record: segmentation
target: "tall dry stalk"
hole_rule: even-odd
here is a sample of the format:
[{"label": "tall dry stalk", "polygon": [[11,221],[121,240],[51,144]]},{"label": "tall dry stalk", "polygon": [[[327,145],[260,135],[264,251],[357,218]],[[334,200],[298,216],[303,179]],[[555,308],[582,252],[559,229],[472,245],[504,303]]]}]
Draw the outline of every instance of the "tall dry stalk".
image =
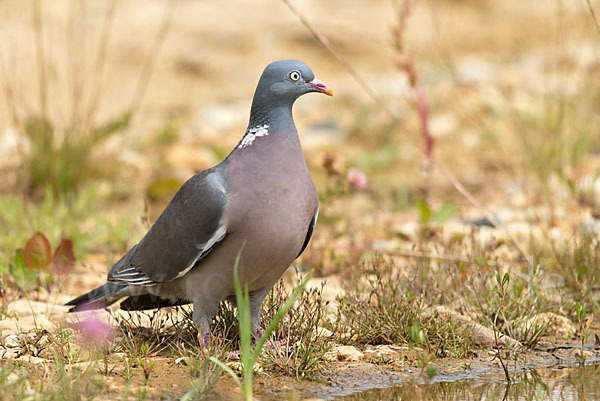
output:
[{"label": "tall dry stalk", "polygon": [[43,40],[43,34],[42,15],[43,11],[41,7],[41,0],[33,0],[33,26],[35,34],[36,60],[38,70],[39,90],[39,99],[40,113],[43,120],[48,120],[47,99],[48,86],[47,81],[47,70],[45,52]]},{"label": "tall dry stalk", "polygon": [[155,36],[146,59],[136,87],[130,106],[130,111],[133,115],[139,108],[148,86],[155,64],[159,51],[165,39],[172,22],[174,12],[177,6],[178,0],[169,0],[162,20],[159,28]]},{"label": "tall dry stalk", "polygon": [[421,132],[424,144],[424,153],[427,159],[425,171],[425,182],[423,186],[423,199],[427,203],[431,186],[431,179],[433,171],[431,162],[434,158],[434,146],[435,142],[430,130],[430,126],[429,122],[430,116],[428,103],[425,89],[421,82],[412,57],[405,48],[404,38],[404,34],[407,28],[407,24],[416,0],[403,0],[401,5],[395,2],[397,22],[393,29],[394,37],[394,45],[396,52],[396,64],[407,76],[412,92],[409,101],[419,116],[421,127]]},{"label": "tall dry stalk", "polygon": [[431,164],[436,169],[445,177],[455,189],[462,196],[478,210],[490,221],[505,232],[513,245],[524,258],[531,267],[533,259],[527,255],[523,248],[509,230],[500,222],[496,216],[492,213],[482,204],[477,199],[471,192],[467,190],[458,178],[441,162],[434,158],[429,158],[426,152],[413,137],[411,133],[402,123],[400,119],[388,106],[353,67],[333,46],[327,37],[323,34],[288,0],[281,0],[297,17],[301,22],[313,35],[340,63],[375,103],[380,107],[409,142],[416,147]]},{"label": "tall dry stalk", "polygon": [[589,11],[592,18],[597,31],[600,35],[600,25],[596,16],[595,11],[591,3],[591,0],[586,0],[586,3]]},{"label": "tall dry stalk", "polygon": [[68,76],[70,77],[71,91],[71,107],[70,128],[64,132],[69,133],[79,129],[78,125],[82,122],[80,113],[83,97],[83,93],[85,74],[85,24],[84,26],[85,10],[83,0],[72,0],[69,15],[66,34],[67,44]]},{"label": "tall dry stalk", "polygon": [[100,101],[101,87],[106,63],[108,47],[109,46],[111,30],[115,15],[117,0],[108,0],[100,35],[100,40],[94,64],[94,71],[92,77],[93,82],[90,97],[90,101],[84,118],[86,126],[84,127],[84,131],[88,131],[91,126],[95,124],[95,116]]},{"label": "tall dry stalk", "polygon": [[[129,105],[122,113],[106,121],[98,122],[96,117],[102,101],[102,92],[113,24],[116,14],[117,0],[107,0],[96,54],[93,59],[92,74],[88,76],[86,68],[90,66],[85,57],[85,48],[88,41],[86,25],[86,0],[70,0],[65,29],[66,37],[66,55],[58,58],[66,60],[66,74],[68,81],[58,86],[68,86],[66,113],[56,107],[62,105],[48,102],[55,97],[49,82],[49,59],[44,8],[44,0],[32,0],[32,28],[34,32],[36,65],[38,80],[37,92],[39,107],[30,112],[21,119],[13,85],[7,72],[4,90],[13,122],[30,144],[28,151],[24,153],[26,172],[29,177],[31,194],[43,194],[47,185],[60,195],[68,195],[78,190],[85,181],[99,173],[102,163],[97,163],[93,157],[98,148],[110,137],[130,127],[132,116],[138,112],[148,87],[157,58],[170,28],[178,0],[168,0],[158,30],[150,44]],[[6,62],[2,56],[2,70],[7,71]],[[64,113],[66,118],[60,119]]]}]

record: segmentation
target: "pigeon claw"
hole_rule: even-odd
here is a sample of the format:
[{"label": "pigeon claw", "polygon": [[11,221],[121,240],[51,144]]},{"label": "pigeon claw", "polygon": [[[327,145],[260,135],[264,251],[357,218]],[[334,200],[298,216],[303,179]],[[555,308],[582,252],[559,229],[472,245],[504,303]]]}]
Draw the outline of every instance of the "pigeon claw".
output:
[{"label": "pigeon claw", "polygon": [[203,334],[199,330],[198,336],[198,340],[201,346],[203,351],[208,351],[208,348],[210,340],[210,335],[208,332]]}]

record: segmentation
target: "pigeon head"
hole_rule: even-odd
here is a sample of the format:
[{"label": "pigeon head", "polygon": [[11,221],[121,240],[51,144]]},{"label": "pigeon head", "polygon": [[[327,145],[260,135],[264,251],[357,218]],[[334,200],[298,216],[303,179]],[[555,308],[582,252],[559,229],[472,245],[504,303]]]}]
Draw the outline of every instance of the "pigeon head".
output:
[{"label": "pigeon head", "polygon": [[251,122],[259,123],[265,121],[268,112],[280,108],[290,109],[297,98],[307,93],[313,92],[322,93],[331,96],[334,94],[333,90],[315,77],[311,69],[304,62],[297,60],[281,60],[270,63],[265,69],[262,74],[256,89],[253,101],[251,116]]}]

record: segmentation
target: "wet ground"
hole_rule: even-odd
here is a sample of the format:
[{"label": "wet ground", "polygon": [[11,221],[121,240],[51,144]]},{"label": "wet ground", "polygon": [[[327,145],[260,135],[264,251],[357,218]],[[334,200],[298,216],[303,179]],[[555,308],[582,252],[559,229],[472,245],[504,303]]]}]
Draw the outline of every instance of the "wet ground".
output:
[{"label": "wet ground", "polygon": [[[399,349],[397,360],[387,359],[385,363],[347,362],[330,365],[329,376],[322,378],[330,383],[299,381],[289,377],[259,377],[257,381],[257,399],[264,401],[286,400],[409,400],[457,400],[506,399],[514,400],[529,399],[589,400],[600,399],[600,348],[592,342],[588,343],[585,350],[586,362],[582,365],[579,358],[580,349],[575,342],[556,342],[554,343],[540,343],[536,349],[522,352],[516,362],[512,361],[507,364],[512,379],[509,385],[498,360],[494,358],[492,350],[478,350],[470,359],[449,357],[435,360],[436,374],[429,382],[424,379],[424,374],[408,356]],[[228,400],[234,395],[226,390],[231,388],[226,381],[220,381],[215,400]]]},{"label": "wet ground", "polygon": [[600,381],[597,377],[600,373],[600,365],[565,368],[548,368],[534,369],[518,374],[510,384],[503,379],[494,376],[481,378],[448,382],[444,381],[425,385],[407,385],[383,389],[374,389],[346,396],[328,398],[335,400],[356,401],[420,399],[427,400],[448,400],[459,401],[492,399],[493,400],[589,400],[600,399]]}]

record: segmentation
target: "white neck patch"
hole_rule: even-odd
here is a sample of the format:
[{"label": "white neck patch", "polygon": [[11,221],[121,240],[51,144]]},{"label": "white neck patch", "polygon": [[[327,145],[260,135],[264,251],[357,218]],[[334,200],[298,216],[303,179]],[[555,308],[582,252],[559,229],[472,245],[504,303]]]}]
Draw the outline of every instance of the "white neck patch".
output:
[{"label": "white neck patch", "polygon": [[242,140],[238,148],[241,149],[251,145],[257,137],[265,136],[269,135],[269,130],[268,132],[269,125],[261,125],[263,126],[258,126],[250,128],[247,133]]}]

